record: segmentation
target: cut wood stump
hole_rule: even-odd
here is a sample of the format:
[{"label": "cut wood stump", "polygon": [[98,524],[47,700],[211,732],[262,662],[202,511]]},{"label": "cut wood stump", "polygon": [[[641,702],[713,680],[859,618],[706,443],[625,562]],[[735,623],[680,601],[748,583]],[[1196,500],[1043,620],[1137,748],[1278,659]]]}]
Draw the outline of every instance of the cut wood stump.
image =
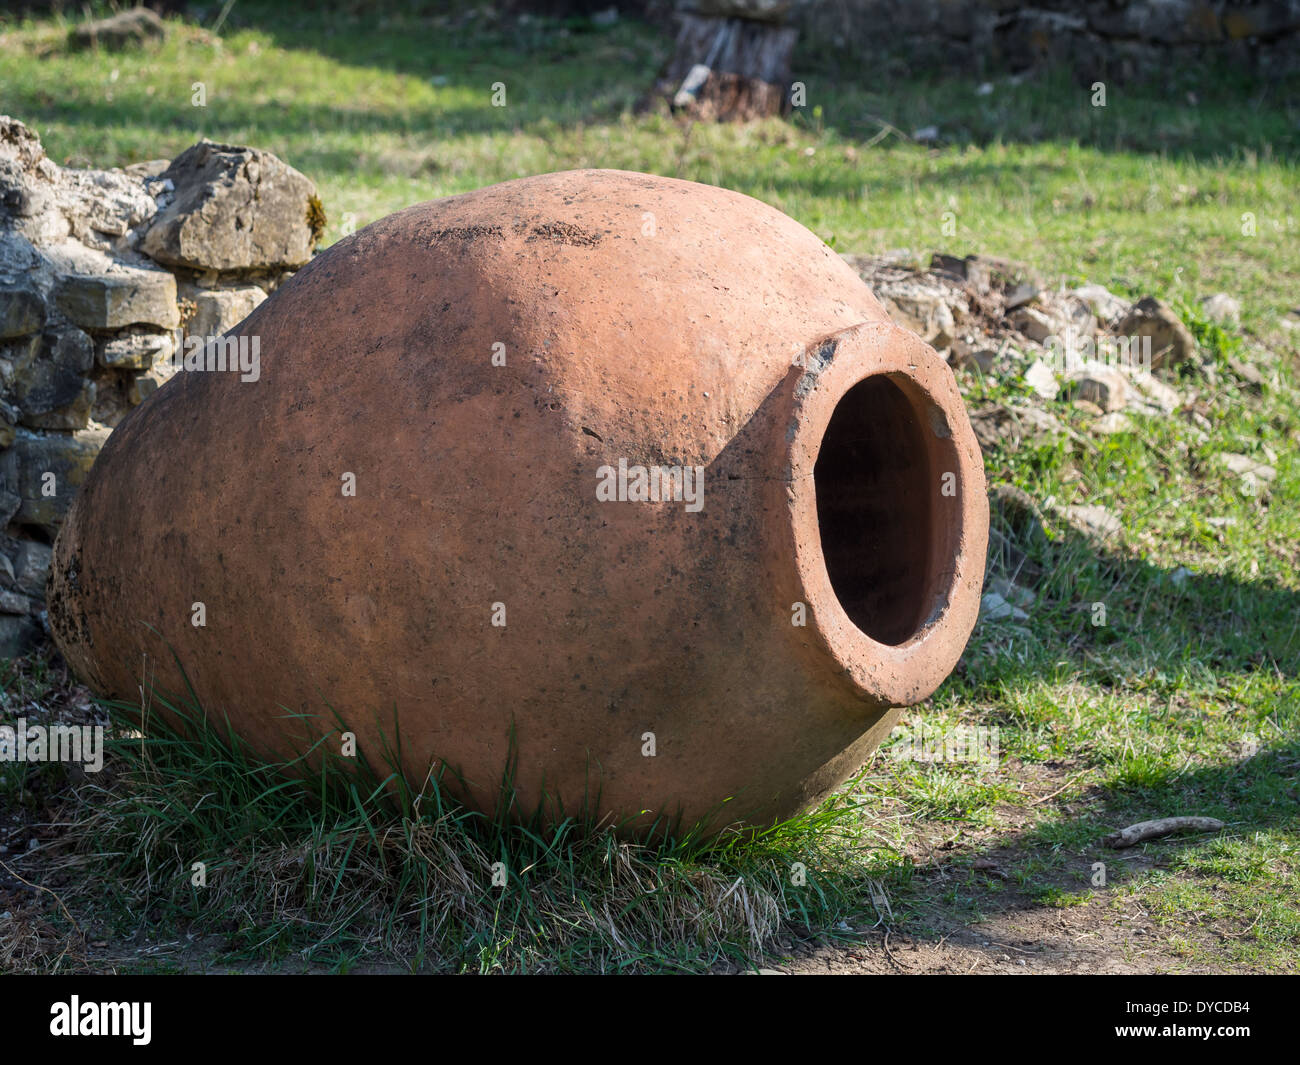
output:
[{"label": "cut wood stump", "polygon": [[679,13],[680,25],[674,54],[657,82],[655,94],[667,98],[675,110],[704,120],[744,120],[780,114],[785,110],[790,78],[790,61],[798,30],[768,21],[694,13]]}]

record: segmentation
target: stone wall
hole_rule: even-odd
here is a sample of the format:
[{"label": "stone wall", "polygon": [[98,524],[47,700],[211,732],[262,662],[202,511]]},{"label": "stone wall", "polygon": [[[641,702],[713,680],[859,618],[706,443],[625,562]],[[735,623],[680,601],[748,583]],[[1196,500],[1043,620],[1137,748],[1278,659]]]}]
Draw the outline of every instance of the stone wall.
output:
[{"label": "stone wall", "polygon": [[1041,62],[1067,64],[1081,76],[1161,77],[1172,65],[1193,64],[1218,57],[1265,69],[1294,69],[1300,58],[1300,0],[1032,0],[1028,4],[1007,0],[792,0],[789,20],[800,29],[807,46],[828,45],[860,54],[902,54],[918,61],[968,69],[1024,69]]},{"label": "stone wall", "polygon": [[107,171],[63,169],[46,157],[36,133],[9,116],[0,116],[0,529],[0,658],[21,653],[40,640],[44,629],[44,589],[52,543],[72,499],[112,428],[176,370],[174,357],[191,337],[216,338],[247,316],[280,282],[309,260],[325,220],[312,182],[267,152],[203,141],[169,162],[160,160]]}]

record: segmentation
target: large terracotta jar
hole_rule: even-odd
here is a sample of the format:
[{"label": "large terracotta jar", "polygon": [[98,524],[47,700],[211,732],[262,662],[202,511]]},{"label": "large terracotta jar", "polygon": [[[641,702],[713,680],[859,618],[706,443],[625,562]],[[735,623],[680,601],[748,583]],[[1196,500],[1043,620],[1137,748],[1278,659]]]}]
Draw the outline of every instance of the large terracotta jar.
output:
[{"label": "large terracotta jar", "polygon": [[712,822],[771,822],[828,794],[888,735],[900,708],[928,697],[956,664],[977,615],[987,535],[987,501],[980,454],[949,368],[924,342],[893,325],[856,274],[813,234],[769,206],[724,189],[634,173],[581,170],[520,180],[409,208],[371,225],[321,254],[233,331],[260,346],[260,372],[181,371],[113,432],[56,541],[49,618],[67,660],[100,694],[137,699],[141,686],[184,691],[173,650],[206,710],[268,756],[296,758],[341,718],[375,767],[400,744],[402,769],[417,787],[440,759],[455,791],[468,802],[492,810],[511,759],[518,811],[601,812],[645,826],[658,814]]}]

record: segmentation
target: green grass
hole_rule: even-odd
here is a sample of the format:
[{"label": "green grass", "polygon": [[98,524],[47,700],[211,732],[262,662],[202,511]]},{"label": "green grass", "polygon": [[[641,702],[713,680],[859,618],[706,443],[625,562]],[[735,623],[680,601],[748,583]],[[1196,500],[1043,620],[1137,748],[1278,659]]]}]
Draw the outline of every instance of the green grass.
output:
[{"label": "green grass", "polygon": [[491,819],[457,805],[437,778],[413,794],[396,773],[332,760],[308,769],[312,751],[290,765],[267,764],[249,755],[236,737],[191,700],[151,699],[147,736],[139,734],[140,707],[112,706],[116,735],[108,750],[114,773],[78,787],[74,805],[81,811],[60,839],[51,869],[84,922],[117,939],[185,934],[217,938],[210,963],[294,959],[342,971],[361,961],[396,958],[414,970],[567,972],[692,971],[723,962],[750,964],[790,926],[820,929],[859,915],[869,879],[880,871],[870,848],[860,847],[854,805],[841,797],[802,817],[757,833],[729,832],[712,839],[660,833],[654,843],[629,841],[608,825],[593,825],[578,815],[548,827],[535,818]]},{"label": "green grass", "polygon": [[[104,166],[175,155],[201,136],[267,147],[318,181],[331,223],[326,240],[412,203],[536,172],[596,166],[657,172],[734,188],[776,205],[843,250],[942,247],[957,254],[994,248],[1060,275],[1086,276],[1136,292],[1159,291],[1176,298],[1229,287],[1245,299],[1249,326],[1294,304],[1297,224],[1295,195],[1300,106],[1295,80],[1262,84],[1214,69],[1164,72],[1148,86],[1110,85],[1106,107],[1092,107],[1090,90],[1061,75],[994,79],[994,93],[978,97],[973,78],[841,66],[811,48],[798,57],[795,75],[807,84],[807,105],[790,119],[738,127],[680,124],[659,111],[637,116],[632,110],[671,48],[669,38],[629,20],[603,31],[582,20],[513,24],[404,10],[347,15],[240,0],[219,39],[174,21],[170,40],[148,56],[66,52],[64,23],[0,21],[5,36],[0,81],[6,108],[37,126],[56,161]],[[909,142],[890,132],[937,124],[943,140],[938,149]],[[506,84],[506,107],[491,106],[492,85]],[[207,107],[191,105],[195,81],[206,86]],[[1256,236],[1243,236],[1241,215],[1255,216]]]},{"label": "green grass", "polygon": [[[122,749],[112,791],[80,806],[78,862],[102,861],[81,916],[117,930],[193,928],[221,938],[219,957],[236,960],[302,958],[343,971],[385,956],[462,971],[685,969],[785,952],[794,940],[875,924],[931,940],[1014,907],[1105,922],[1134,904],[1157,920],[1166,950],[1190,964],[1295,972],[1300,944],[1295,905],[1300,823],[1300,477],[1294,334],[1281,327],[1300,280],[1300,83],[1210,69],[1164,71],[1149,84],[1110,85],[1105,109],[1064,74],[995,79],[988,96],[962,75],[857,66],[814,52],[796,57],[810,106],[790,118],[737,126],[694,125],[634,106],[670,47],[664,36],[634,23],[499,22],[385,8],[381,17],[284,11],[277,5],[239,2],[219,39],[175,21],[168,42],[148,53],[67,55],[64,22],[0,20],[0,100],[39,131],[57,162],[105,167],[176,154],[202,136],[269,148],[317,181],[329,220],[325,242],[408,204],[527,174],[591,165],[643,170],[738,188],[790,213],[841,251],[990,252],[1026,261],[1050,277],[1097,281],[1130,298],[1154,293],[1180,309],[1218,375],[1186,369],[1171,381],[1186,402],[1173,417],[1134,417],[1132,432],[1091,436],[1088,415],[1063,398],[1048,408],[1080,437],[987,452],[989,483],[1018,485],[1040,503],[1104,503],[1124,520],[1113,543],[1091,543],[1045,508],[1042,533],[995,509],[989,578],[1012,577],[1035,593],[1028,622],[981,622],[955,675],[908,720],[933,727],[998,726],[1002,761],[997,768],[903,760],[887,747],[826,807],[758,839],[632,845],[571,822],[552,833],[488,823],[431,793],[417,811],[344,776],[315,789],[288,787],[214,734],[151,738]],[[1181,813],[1218,816],[1226,830],[1111,852],[1101,838],[1132,821]],[[0,801],[36,807],[66,783],[8,766],[0,775]],[[1276,467],[1276,480],[1252,492],[1217,463],[1222,451],[1245,453]],[[960,375],[970,406],[1024,397],[1023,382]],[[1221,289],[1243,301],[1240,328],[1202,320],[1198,298]],[[1232,360],[1253,361],[1278,377],[1260,394],[1232,371]],[[5,713],[16,713],[42,682],[5,677]],[[210,887],[200,896],[180,873],[194,860],[209,860]],[[937,124],[941,143],[923,147],[901,134]],[[491,889],[488,872],[498,858],[511,873],[507,889]],[[794,861],[809,865],[809,888],[788,883]],[[208,107],[190,105],[193,82],[205,82]],[[506,83],[508,107],[490,105],[495,81]],[[1106,884],[1092,884],[1094,863],[1106,863]],[[870,901],[883,891],[891,917]]]}]

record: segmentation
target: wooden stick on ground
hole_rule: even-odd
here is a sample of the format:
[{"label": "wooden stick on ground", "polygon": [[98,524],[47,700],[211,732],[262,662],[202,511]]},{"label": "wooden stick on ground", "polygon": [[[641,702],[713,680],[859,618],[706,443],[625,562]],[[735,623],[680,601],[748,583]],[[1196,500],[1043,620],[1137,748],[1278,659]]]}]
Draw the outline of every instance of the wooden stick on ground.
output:
[{"label": "wooden stick on ground", "polygon": [[1147,840],[1181,832],[1209,832],[1221,830],[1225,827],[1223,822],[1213,818],[1197,816],[1178,816],[1142,822],[1130,826],[1105,838],[1104,842],[1112,848],[1118,849],[1132,846]]}]

